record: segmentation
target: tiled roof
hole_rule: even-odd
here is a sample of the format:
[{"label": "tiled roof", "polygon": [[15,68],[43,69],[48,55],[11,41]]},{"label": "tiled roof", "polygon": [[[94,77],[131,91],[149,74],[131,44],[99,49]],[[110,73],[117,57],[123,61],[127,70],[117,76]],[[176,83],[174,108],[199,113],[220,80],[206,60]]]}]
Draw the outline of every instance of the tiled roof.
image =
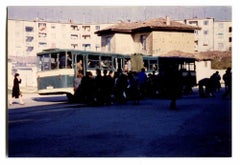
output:
[{"label": "tiled roof", "polygon": [[168,25],[167,23],[167,19],[162,18],[158,18],[156,19],[148,20],[140,22],[124,22],[118,23],[114,25],[108,27],[104,29],[94,32],[97,33],[99,35],[106,33],[116,32],[127,33],[132,33],[140,31],[158,30],[162,30],[181,31],[189,31],[198,30],[201,28],[194,26],[192,26],[177,22],[173,21],[170,21]]}]

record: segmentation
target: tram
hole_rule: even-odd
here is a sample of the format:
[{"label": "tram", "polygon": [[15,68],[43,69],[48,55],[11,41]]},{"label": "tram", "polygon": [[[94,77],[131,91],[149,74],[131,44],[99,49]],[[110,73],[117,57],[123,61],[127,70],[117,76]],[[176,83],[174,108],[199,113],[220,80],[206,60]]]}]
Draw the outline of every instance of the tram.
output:
[{"label": "tram", "polygon": [[[85,51],[73,49],[59,49],[46,49],[41,52],[37,53],[38,67],[37,77],[38,91],[39,95],[63,94],[67,94],[68,98],[74,95],[73,84],[78,71],[81,70],[84,75],[90,71],[95,75],[96,69],[111,71],[115,72],[119,69],[122,69],[124,71],[129,71],[128,62],[134,63],[134,59],[132,55],[100,52]],[[140,68],[144,67],[147,73],[155,72],[157,74],[164,75],[164,73],[169,64],[174,64],[181,73],[186,86],[194,86],[196,83],[196,73],[195,58],[169,57],[162,57],[143,55],[140,59],[142,61]]]}]

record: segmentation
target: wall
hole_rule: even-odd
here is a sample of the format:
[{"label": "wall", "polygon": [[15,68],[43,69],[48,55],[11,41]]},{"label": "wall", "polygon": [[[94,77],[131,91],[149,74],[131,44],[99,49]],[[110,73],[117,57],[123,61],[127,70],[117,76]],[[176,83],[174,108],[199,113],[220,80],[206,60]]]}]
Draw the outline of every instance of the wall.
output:
[{"label": "wall", "polygon": [[127,34],[115,33],[114,38],[115,53],[128,54],[130,54],[135,53],[134,47],[133,40],[132,36],[129,34]]},{"label": "wall", "polygon": [[194,35],[193,33],[181,32],[166,32],[154,31],[156,32],[152,32],[152,54],[155,55],[160,55],[165,54],[171,51],[178,50],[184,52],[193,53],[194,51]]}]

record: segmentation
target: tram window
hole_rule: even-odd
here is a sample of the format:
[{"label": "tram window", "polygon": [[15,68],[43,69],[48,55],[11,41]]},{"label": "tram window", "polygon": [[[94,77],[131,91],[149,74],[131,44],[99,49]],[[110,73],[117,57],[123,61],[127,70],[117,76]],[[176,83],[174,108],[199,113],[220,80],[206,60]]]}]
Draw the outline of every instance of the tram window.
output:
[{"label": "tram window", "polygon": [[150,69],[154,71],[156,71],[158,67],[157,66],[157,60],[150,60]]},{"label": "tram window", "polygon": [[123,68],[122,64],[123,66],[123,59],[115,57],[114,59],[114,63],[113,67],[115,70],[122,69]]},{"label": "tram window", "polygon": [[51,57],[51,67],[52,71],[53,69],[57,69],[58,62],[57,61],[57,54],[52,54]]},{"label": "tram window", "polygon": [[194,71],[195,70],[195,66],[194,63],[189,63],[189,69],[190,71]]},{"label": "tram window", "polygon": [[107,56],[102,56],[101,58],[100,65],[101,63],[101,68],[106,69],[111,69],[112,67],[112,58]]},{"label": "tram window", "polygon": [[51,60],[49,54],[47,54],[43,56],[41,60],[42,62],[42,70],[50,70],[51,66],[50,68],[50,62]]},{"label": "tram window", "polygon": [[88,58],[88,68],[93,69],[99,68],[100,60],[99,61],[99,56],[89,55]]},{"label": "tram window", "polygon": [[147,60],[142,61],[144,62],[144,67],[147,72],[149,69],[149,63],[148,62],[150,61]]},{"label": "tram window", "polygon": [[60,53],[59,62],[59,67],[60,69],[65,68],[66,68],[66,64],[67,66],[67,68],[72,68],[72,61],[71,54],[69,53],[65,54],[65,52],[61,52],[63,53]]}]

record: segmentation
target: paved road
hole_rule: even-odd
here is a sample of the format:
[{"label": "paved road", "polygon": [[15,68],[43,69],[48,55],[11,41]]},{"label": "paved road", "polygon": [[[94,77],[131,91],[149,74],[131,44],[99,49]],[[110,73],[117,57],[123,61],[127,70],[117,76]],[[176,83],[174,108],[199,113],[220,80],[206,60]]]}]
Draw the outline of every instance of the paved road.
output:
[{"label": "paved road", "polygon": [[129,102],[125,105],[116,105],[97,107],[89,107],[78,104],[70,104],[66,103],[66,97],[62,96],[52,97],[53,96],[44,97],[36,95],[25,95],[25,100],[26,104],[23,106],[15,104],[8,108],[8,155],[11,157],[227,157],[231,156],[231,99],[222,100],[219,93],[213,98],[200,99],[196,93],[192,95],[184,97],[177,101],[178,111],[173,111],[168,108],[169,100],[151,99],[142,100],[140,105],[136,106]]}]

